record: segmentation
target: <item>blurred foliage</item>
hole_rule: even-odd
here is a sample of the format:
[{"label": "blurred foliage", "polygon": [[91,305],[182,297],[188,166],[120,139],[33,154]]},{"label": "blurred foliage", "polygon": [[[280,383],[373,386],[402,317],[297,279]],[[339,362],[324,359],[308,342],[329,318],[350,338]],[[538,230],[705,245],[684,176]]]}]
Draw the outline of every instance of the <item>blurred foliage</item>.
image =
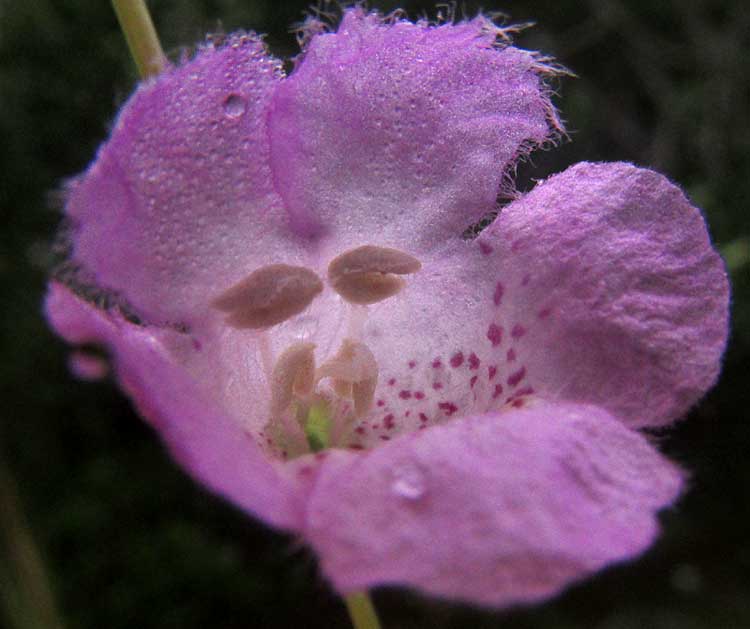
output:
[{"label": "blurred foliage", "polygon": [[[66,347],[48,331],[40,314],[50,242],[59,218],[57,193],[63,181],[83,169],[106,134],[116,108],[134,86],[135,74],[108,2],[100,0],[0,0],[0,200],[3,224],[0,233],[0,284],[2,288],[0,386],[3,414],[0,426],[0,455],[13,473],[29,529],[40,550],[67,628],[111,627],[348,627],[344,609],[317,573],[313,557],[295,540],[271,531],[204,492],[172,465],[155,439],[113,385],[74,382],[66,369]],[[750,484],[747,370],[750,366],[750,226],[745,207],[750,196],[749,53],[750,14],[742,2],[656,0],[508,1],[499,6],[515,22],[537,21],[539,25],[520,34],[518,44],[550,53],[580,77],[560,80],[558,100],[572,140],[556,150],[539,154],[518,169],[521,188],[578,160],[627,160],[656,168],[682,184],[705,211],[715,240],[729,260],[734,289],[734,333],[721,384],[664,441],[664,449],[693,473],[692,491],[663,518],[664,536],[641,560],[610,570],[540,607],[495,613],[422,599],[401,590],[378,591],[375,598],[387,627],[648,628],[750,627],[750,522],[746,489]],[[279,56],[293,55],[297,47],[288,25],[300,21],[307,2],[255,0],[165,0],[153,3],[154,19],[167,51],[174,56],[208,31],[244,28],[267,32],[270,48]],[[2,586],[14,585],[7,536],[0,540]],[[411,16],[433,12],[430,2],[404,2]],[[397,7],[392,1],[371,3],[386,12]],[[476,13],[477,3],[465,2],[466,14]]]}]

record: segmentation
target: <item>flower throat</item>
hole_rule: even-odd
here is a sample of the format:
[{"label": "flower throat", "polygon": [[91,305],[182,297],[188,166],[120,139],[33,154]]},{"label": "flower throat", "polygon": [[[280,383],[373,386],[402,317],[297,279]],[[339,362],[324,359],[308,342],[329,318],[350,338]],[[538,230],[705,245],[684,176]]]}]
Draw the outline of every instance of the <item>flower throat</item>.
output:
[{"label": "flower throat", "polygon": [[[379,376],[378,364],[370,348],[353,333],[343,339],[337,352],[317,366],[315,358],[315,343],[297,342],[290,345],[274,360],[271,353],[268,330],[303,312],[323,290],[324,285],[317,273],[306,267],[283,264],[272,264],[257,269],[214,299],[212,305],[225,314],[225,324],[233,328],[256,330],[261,358],[270,390],[269,417],[264,430],[266,436],[281,452],[286,459],[346,444],[357,422],[371,411]],[[329,263],[327,273],[328,285],[357,310],[392,297],[401,291],[406,283],[402,276],[418,272],[422,265],[415,257],[396,249],[366,245],[342,253]]]}]

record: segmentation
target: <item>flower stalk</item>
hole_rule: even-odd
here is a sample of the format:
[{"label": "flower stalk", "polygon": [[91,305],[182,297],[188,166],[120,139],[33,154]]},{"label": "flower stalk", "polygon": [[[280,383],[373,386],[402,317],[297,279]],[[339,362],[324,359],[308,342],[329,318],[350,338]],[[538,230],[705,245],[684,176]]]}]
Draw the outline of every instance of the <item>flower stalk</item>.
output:
[{"label": "flower stalk", "polygon": [[25,518],[14,479],[0,452],[0,556],[4,557],[0,565],[0,608],[10,628],[17,629],[63,629],[64,625],[56,604],[52,587],[40,551],[33,538]]},{"label": "flower stalk", "polygon": [[144,79],[157,75],[162,72],[166,64],[166,59],[147,7],[144,0],[111,0],[122,30],[125,36],[130,52],[137,66],[140,77]]},{"label": "flower stalk", "polygon": [[380,629],[381,626],[374,606],[369,596],[366,592],[356,592],[345,596],[345,601],[354,629]]}]

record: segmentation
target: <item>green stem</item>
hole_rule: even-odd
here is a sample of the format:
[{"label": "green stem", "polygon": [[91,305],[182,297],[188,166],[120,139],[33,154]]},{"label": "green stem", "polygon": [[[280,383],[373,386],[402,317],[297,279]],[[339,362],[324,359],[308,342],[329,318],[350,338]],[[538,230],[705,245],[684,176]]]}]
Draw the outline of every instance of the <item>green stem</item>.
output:
[{"label": "green stem", "polygon": [[376,611],[369,596],[366,592],[355,592],[344,597],[344,598],[354,629],[380,629],[380,623],[378,619]]},{"label": "green stem", "polygon": [[112,0],[113,7],[140,75],[144,79],[157,75],[163,70],[166,64],[166,58],[163,52],[147,7],[144,0]]},{"label": "green stem", "polygon": [[17,629],[63,629],[63,623],[59,615],[43,561],[26,522],[13,478],[0,453],[0,554],[3,558],[0,564],[0,607],[5,613],[8,626]]}]

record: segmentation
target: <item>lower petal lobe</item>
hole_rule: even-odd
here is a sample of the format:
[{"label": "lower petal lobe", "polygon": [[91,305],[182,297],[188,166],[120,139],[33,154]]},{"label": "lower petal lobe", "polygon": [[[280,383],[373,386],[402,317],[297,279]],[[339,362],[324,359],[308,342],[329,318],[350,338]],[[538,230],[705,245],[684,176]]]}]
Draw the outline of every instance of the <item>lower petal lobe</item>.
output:
[{"label": "lower petal lobe", "polygon": [[518,326],[519,348],[538,392],[545,397],[598,404],[635,427],[664,425],[680,417],[708,390],[717,377],[728,331],[728,282],[723,262],[712,247],[703,217],[678,188],[656,172],[621,163],[603,164],[581,163],[539,184],[533,191],[504,209],[498,219],[479,238],[479,245],[491,250],[490,277],[508,288],[499,299],[506,318]]},{"label": "lower petal lobe", "polygon": [[322,463],[308,509],[305,537],[319,554],[323,571],[339,591],[350,592],[380,585],[406,585],[434,595],[497,606],[534,601],[554,595],[566,585],[610,564],[639,555],[653,540],[657,532],[656,511],[674,501],[682,485],[681,473],[636,432],[629,430],[604,410],[588,406],[539,402],[521,410],[471,417],[410,435],[362,455],[333,450]]},{"label": "lower petal lobe", "polygon": [[59,284],[52,284],[46,302],[47,316],[54,329],[71,344],[104,344],[110,353],[118,380],[140,413],[159,434],[176,460],[197,480],[243,509],[280,528],[297,529],[301,524],[302,502],[296,481],[288,481],[279,466],[268,458],[216,395],[216,390],[206,390],[204,383],[194,378],[167,346],[184,342],[175,331],[138,327],[111,313],[106,313],[83,301]]},{"label": "lower petal lobe", "polygon": [[722,260],[712,247],[700,212],[662,175],[627,164],[580,164],[539,184],[532,192],[504,208],[497,220],[474,241],[457,241],[421,258],[423,267],[397,297],[371,308],[363,336],[380,365],[381,380],[376,395],[376,412],[358,438],[366,445],[461,416],[523,405],[528,397],[596,404],[633,427],[663,426],[679,418],[710,388],[717,376],[727,336],[728,312],[728,284]]}]

